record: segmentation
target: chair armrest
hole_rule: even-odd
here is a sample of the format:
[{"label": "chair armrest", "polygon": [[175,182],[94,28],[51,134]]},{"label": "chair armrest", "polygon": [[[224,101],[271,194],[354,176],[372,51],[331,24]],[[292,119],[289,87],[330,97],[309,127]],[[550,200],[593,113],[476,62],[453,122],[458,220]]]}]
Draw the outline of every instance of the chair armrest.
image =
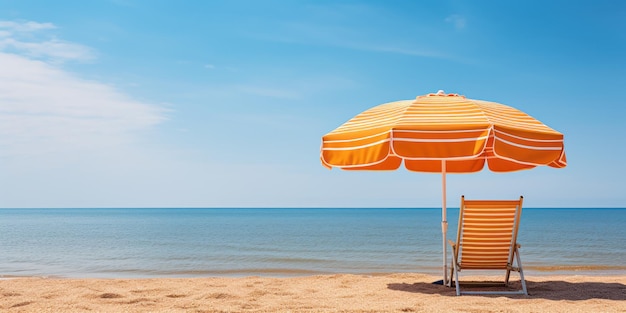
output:
[{"label": "chair armrest", "polygon": [[456,247],[456,243],[451,240],[448,240],[449,245],[453,247]]}]

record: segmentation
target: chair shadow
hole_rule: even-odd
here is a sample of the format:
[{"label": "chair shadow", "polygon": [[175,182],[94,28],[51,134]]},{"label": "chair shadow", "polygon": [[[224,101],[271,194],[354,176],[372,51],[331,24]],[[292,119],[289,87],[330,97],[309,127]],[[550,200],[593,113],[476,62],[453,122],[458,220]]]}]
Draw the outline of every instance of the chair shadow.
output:
[{"label": "chair shadow", "polygon": [[[551,300],[586,300],[595,299],[622,300],[626,300],[626,285],[619,283],[581,282],[576,283],[561,281],[541,281],[537,282],[526,280],[527,288],[530,298],[541,298]],[[388,284],[388,289],[407,292],[427,294],[435,294],[445,296],[456,296],[455,288],[429,283],[394,283]],[[506,297],[520,299],[527,298],[527,296],[521,295],[511,295],[501,294],[499,295],[480,295],[486,297]],[[511,288],[519,288],[520,285],[519,281],[511,281]],[[463,290],[473,290],[465,287],[465,285],[461,284]],[[495,290],[503,290],[501,288]]]}]

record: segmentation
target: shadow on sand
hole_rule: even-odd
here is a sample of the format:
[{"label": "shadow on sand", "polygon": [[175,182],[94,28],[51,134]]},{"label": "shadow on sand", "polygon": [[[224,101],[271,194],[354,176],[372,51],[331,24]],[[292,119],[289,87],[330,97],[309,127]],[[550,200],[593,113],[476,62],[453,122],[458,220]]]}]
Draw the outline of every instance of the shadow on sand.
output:
[{"label": "shadow on sand", "polygon": [[[585,282],[545,281],[535,282],[527,280],[527,287],[530,298],[540,298],[552,300],[586,300],[593,299],[626,300],[626,285],[618,283]],[[456,296],[455,288],[447,287],[430,283],[390,283],[387,288],[393,290],[416,293],[429,294],[436,294],[444,296]],[[501,289],[504,287],[494,288],[495,287],[488,288],[472,286],[470,287],[462,283],[462,290],[497,290],[520,289],[520,281],[511,281],[510,288]],[[524,295],[479,295],[486,297],[494,297],[527,298]]]}]

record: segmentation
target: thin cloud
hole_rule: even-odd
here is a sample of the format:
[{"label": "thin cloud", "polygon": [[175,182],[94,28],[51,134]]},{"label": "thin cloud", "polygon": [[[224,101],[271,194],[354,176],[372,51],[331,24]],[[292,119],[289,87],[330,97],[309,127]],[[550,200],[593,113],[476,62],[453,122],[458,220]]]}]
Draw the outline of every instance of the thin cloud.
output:
[{"label": "thin cloud", "polygon": [[136,101],[112,88],[102,83],[84,80],[44,62],[12,54],[0,53],[0,100],[0,143],[2,155],[13,154],[17,155],[46,153],[56,150],[69,149],[73,150],[90,149],[106,146],[118,145],[132,140],[135,132],[146,129],[163,121],[165,111],[158,107]]},{"label": "thin cloud", "polygon": [[24,22],[4,21],[0,21],[0,51],[11,52],[29,57],[58,63],[68,61],[88,61],[95,58],[94,52],[88,47],[82,45],[61,40],[56,38],[49,31],[57,28],[53,23],[41,23],[29,21]]},{"label": "thin cloud", "polygon": [[379,44],[375,45],[359,44],[353,44],[345,43],[346,47],[355,49],[375,52],[379,52],[399,54],[414,56],[434,58],[445,59],[454,59],[454,57],[434,50],[416,48],[414,47],[402,47],[398,45],[393,45]]},{"label": "thin cloud", "polygon": [[97,81],[86,80],[74,74],[64,71],[57,60],[83,60],[94,56],[88,47],[56,39],[37,39],[35,35],[30,41],[21,40],[20,32],[36,32],[55,28],[53,24],[32,22],[12,22],[0,21],[0,29],[4,29],[0,42],[0,116],[0,157],[31,155],[42,155],[62,151],[96,151],[103,148],[118,147],[138,139],[136,135],[166,120],[166,110],[158,106],[138,101],[108,85]]},{"label": "thin cloud", "polygon": [[238,85],[233,88],[240,92],[258,96],[265,97],[285,99],[295,99],[300,97],[298,93],[288,89],[283,89],[271,87],[258,86],[252,85]]},{"label": "thin cloud", "polygon": [[[350,34],[339,35],[339,29],[331,30],[327,27],[328,31],[323,31],[324,36],[317,35],[318,32],[312,33],[304,32],[296,35],[288,34],[258,34],[254,36],[260,39],[285,43],[326,46],[337,47],[362,51],[398,54],[425,57],[447,59],[452,59],[453,57],[435,50],[397,44],[388,40],[377,40],[373,38],[363,39],[359,39],[349,35]],[[285,29],[293,28],[293,24],[287,24],[291,26],[281,27]]]},{"label": "thin cloud", "polygon": [[41,58],[56,61],[76,60],[85,61],[94,59],[92,51],[87,47],[70,43],[55,39],[53,39],[43,42],[25,42],[16,40],[12,38],[7,38],[0,41],[0,49],[5,50],[12,49],[34,58]]},{"label": "thin cloud", "polygon": [[465,18],[459,15],[455,14],[448,16],[445,20],[445,22],[450,23],[458,30],[461,30],[466,28],[467,23]]},{"label": "thin cloud", "polygon": [[115,5],[116,5],[124,7],[135,7],[136,5],[134,1],[128,0],[109,0],[109,2]]},{"label": "thin cloud", "polygon": [[[275,26],[265,31],[260,27],[253,30],[248,35],[261,40],[302,45],[327,46],[370,52],[397,54],[429,58],[448,59],[454,60],[456,57],[441,51],[429,43],[431,38],[436,37],[431,31],[416,29],[411,32],[412,37],[386,32],[382,28],[369,25],[361,25],[357,28],[349,22],[355,19],[364,20],[381,19],[374,8],[360,5],[355,12],[351,7],[333,6],[332,15],[316,15],[294,21],[277,21]],[[406,27],[414,27],[405,23],[401,20],[391,19],[386,19],[380,22],[390,28],[402,29]],[[325,19],[322,24],[319,19]],[[422,40],[415,40],[418,36]]]},{"label": "thin cloud", "polygon": [[0,29],[4,29],[10,32],[18,32],[16,33],[25,32],[30,32],[47,29],[53,29],[57,28],[51,23],[41,23],[30,21],[23,22],[7,21],[0,21]]}]

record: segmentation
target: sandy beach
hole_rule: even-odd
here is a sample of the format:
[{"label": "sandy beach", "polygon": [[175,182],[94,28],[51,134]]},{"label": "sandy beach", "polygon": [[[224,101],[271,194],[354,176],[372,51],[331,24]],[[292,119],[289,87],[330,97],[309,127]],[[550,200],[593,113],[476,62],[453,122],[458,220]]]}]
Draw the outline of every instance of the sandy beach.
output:
[{"label": "sandy beach", "polygon": [[[432,284],[439,277],[418,274],[361,275],[338,274],[301,277],[279,278],[262,277],[222,278],[89,279],[27,278],[4,279],[0,281],[0,310],[4,312],[626,312],[626,276],[590,276],[574,275],[527,277],[529,296],[517,295],[489,295],[456,297],[454,289]],[[512,287],[519,286],[519,280],[512,280]],[[492,280],[498,277],[475,277]],[[474,279],[468,276],[465,280]]]}]

